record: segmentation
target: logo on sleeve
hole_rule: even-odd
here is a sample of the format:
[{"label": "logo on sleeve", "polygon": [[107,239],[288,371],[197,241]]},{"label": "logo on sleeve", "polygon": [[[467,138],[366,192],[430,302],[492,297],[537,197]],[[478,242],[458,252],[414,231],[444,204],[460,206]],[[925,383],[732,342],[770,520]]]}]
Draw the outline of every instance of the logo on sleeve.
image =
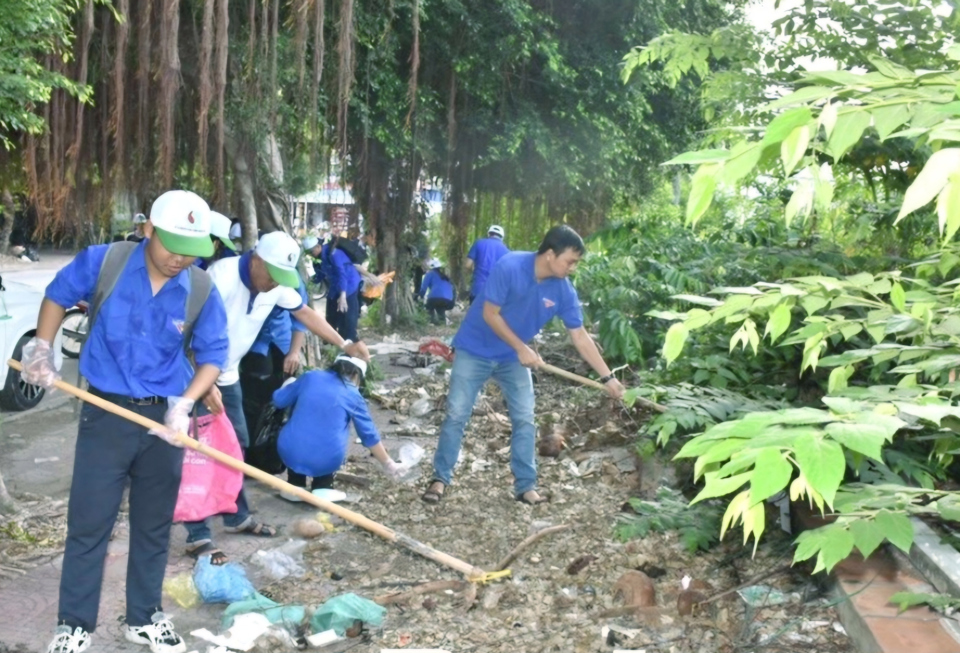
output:
[{"label": "logo on sleeve", "polygon": [[545,308],[551,308],[555,306],[555,302],[548,298],[543,298],[543,303]]}]

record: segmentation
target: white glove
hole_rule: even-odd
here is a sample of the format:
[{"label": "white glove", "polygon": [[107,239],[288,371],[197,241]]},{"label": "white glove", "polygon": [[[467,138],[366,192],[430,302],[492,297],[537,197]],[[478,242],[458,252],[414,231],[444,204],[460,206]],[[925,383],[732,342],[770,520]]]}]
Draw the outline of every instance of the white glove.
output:
[{"label": "white glove", "polygon": [[184,446],[177,436],[180,432],[188,436],[190,423],[190,414],[195,403],[192,399],[176,396],[167,397],[168,407],[164,418],[165,428],[152,430],[148,433],[158,436],[173,446],[180,447]]},{"label": "white glove", "polygon": [[48,389],[53,387],[54,383],[61,378],[56,369],[54,361],[54,354],[51,343],[45,340],[34,337],[23,346],[21,354],[21,364],[23,368],[21,375],[26,383],[43,387]]},{"label": "white glove", "polygon": [[347,298],[345,293],[340,293],[337,304],[337,311],[343,313],[348,311],[348,305]]},{"label": "white glove", "polygon": [[397,481],[406,473],[407,468],[391,459],[389,459],[385,462],[381,463],[381,466],[385,475],[392,480]]}]

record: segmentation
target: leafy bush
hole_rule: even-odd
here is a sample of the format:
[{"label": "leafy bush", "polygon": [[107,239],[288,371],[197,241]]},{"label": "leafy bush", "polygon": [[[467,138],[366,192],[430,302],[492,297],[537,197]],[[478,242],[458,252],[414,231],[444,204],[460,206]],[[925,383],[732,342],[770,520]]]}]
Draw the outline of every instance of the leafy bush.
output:
[{"label": "leafy bush", "polygon": [[674,489],[662,487],[657,490],[656,499],[651,501],[631,498],[628,503],[637,514],[620,516],[618,524],[615,528],[615,536],[622,541],[646,537],[650,532],[663,533],[676,530],[688,552],[692,554],[700,550],[707,550],[717,542],[717,532],[720,522],[722,507],[715,502],[690,506],[683,495]]}]

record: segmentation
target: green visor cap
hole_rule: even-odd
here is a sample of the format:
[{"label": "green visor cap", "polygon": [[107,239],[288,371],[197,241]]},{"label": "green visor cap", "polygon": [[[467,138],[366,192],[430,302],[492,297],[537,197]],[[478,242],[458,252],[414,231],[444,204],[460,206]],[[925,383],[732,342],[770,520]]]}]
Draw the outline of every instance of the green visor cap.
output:
[{"label": "green visor cap", "polygon": [[228,238],[221,237],[217,237],[220,242],[226,247],[231,250],[237,252],[236,246],[233,241]]},{"label": "green visor cap", "polygon": [[211,257],[214,253],[214,248],[212,242],[207,234],[203,234],[196,237],[186,236],[177,234],[155,227],[153,228],[163,246],[171,253],[182,256],[193,257]]},{"label": "green visor cap", "polygon": [[264,262],[268,271],[273,280],[281,285],[293,288],[299,288],[300,282],[300,276],[296,270],[281,268],[265,261]]}]

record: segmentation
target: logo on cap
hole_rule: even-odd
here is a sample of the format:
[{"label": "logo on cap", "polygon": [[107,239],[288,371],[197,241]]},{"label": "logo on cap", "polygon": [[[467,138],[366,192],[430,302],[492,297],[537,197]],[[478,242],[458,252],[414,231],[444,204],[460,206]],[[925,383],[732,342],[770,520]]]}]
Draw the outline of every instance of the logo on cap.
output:
[{"label": "logo on cap", "polygon": [[194,224],[195,223],[195,219],[192,211],[188,214],[187,219],[190,224]]},{"label": "logo on cap", "polygon": [[291,252],[287,257],[288,262],[293,263],[295,255]]}]

